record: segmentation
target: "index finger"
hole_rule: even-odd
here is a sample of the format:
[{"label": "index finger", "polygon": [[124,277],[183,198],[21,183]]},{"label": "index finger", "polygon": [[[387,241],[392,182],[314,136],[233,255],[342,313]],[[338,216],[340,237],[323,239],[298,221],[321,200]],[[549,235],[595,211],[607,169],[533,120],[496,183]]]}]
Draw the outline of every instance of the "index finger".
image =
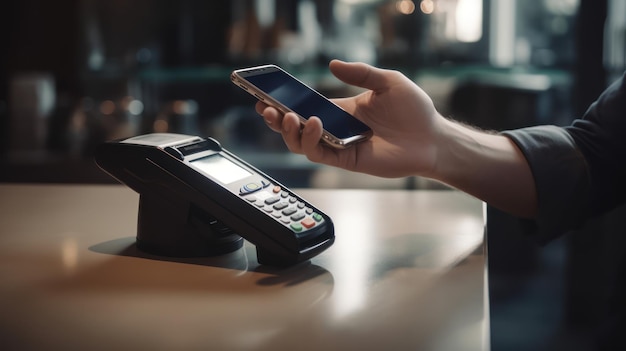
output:
[{"label": "index finger", "polygon": [[270,106],[261,101],[257,101],[257,102],[255,105],[255,109],[258,114],[263,115],[264,110],[268,107]]}]

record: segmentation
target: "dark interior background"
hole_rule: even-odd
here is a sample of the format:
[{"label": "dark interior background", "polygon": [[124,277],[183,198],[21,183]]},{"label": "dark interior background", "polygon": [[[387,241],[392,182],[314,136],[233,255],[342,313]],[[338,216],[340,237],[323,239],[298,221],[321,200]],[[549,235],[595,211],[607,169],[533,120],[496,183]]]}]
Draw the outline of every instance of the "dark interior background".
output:
[{"label": "dark interior background", "polygon": [[[234,68],[270,62],[280,64],[330,97],[351,94],[351,90],[332,80],[325,65],[332,58],[359,60],[404,72],[431,94],[438,108],[447,115],[485,129],[501,130],[540,124],[564,125],[582,114],[601,91],[624,70],[624,9],[619,0],[482,1],[481,37],[464,43],[443,30],[454,19],[442,10],[444,3],[457,5],[466,0],[420,1],[260,0],[213,1],[193,0],[174,1],[162,0],[9,0],[0,5],[0,180],[6,183],[111,183],[115,181],[95,167],[91,157],[94,146],[106,140],[159,131],[215,136],[227,147],[290,187],[342,187],[316,180],[322,168],[288,154],[279,137],[268,131],[253,110],[254,100],[230,84],[228,74]],[[624,257],[618,234],[624,234],[620,211],[540,248],[522,234],[516,220],[490,208],[488,222],[492,350],[587,350],[596,325],[608,307],[603,297],[610,293],[615,264]],[[493,58],[498,49],[496,5],[504,3],[513,7],[504,10],[514,16],[510,40],[503,42],[514,51],[507,62]],[[392,185],[403,189],[446,188],[412,177]],[[389,187],[374,178],[358,185],[364,188]],[[426,13],[429,4],[435,4],[434,13]]]}]

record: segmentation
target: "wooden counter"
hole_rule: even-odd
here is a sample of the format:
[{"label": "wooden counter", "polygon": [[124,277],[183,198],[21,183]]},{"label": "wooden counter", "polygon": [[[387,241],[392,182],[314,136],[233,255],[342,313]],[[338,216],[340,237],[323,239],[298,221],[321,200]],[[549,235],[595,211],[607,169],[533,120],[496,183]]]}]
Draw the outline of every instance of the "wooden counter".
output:
[{"label": "wooden counter", "polygon": [[283,270],[272,269],[257,265],[254,247],[247,242],[242,249],[222,257],[183,259],[155,256],[138,251],[133,243],[136,232],[138,195],[122,185],[34,185],[0,184],[0,345],[7,350],[301,350],[488,350],[489,330],[485,261],[483,203],[457,191],[402,191],[301,189],[296,192],[329,215],[335,223],[336,241],[332,247],[306,264]]}]

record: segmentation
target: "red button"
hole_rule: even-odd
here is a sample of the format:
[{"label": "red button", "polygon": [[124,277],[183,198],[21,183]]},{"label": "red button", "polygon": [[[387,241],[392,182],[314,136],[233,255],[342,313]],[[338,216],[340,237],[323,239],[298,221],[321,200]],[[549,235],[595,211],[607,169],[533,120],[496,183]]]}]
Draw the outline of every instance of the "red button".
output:
[{"label": "red button", "polygon": [[309,218],[307,218],[302,221],[301,220],[301,224],[307,229],[313,227],[316,223],[313,219]]}]

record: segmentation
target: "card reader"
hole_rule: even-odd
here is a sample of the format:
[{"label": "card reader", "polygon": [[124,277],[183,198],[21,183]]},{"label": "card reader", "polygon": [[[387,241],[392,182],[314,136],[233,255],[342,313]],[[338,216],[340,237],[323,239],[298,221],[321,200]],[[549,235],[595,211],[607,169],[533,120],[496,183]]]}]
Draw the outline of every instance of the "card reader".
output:
[{"label": "card reader", "polygon": [[222,147],[216,139],[170,133],[154,133],[103,143],[95,151],[95,161],[99,167],[116,179],[140,194],[137,235],[137,248],[147,252],[161,255],[184,257],[220,255],[240,249],[244,238],[256,246],[258,263],[273,266],[289,266],[308,260],[322,252],[334,243],[334,229],[332,221],[327,215],[277,181]]}]

